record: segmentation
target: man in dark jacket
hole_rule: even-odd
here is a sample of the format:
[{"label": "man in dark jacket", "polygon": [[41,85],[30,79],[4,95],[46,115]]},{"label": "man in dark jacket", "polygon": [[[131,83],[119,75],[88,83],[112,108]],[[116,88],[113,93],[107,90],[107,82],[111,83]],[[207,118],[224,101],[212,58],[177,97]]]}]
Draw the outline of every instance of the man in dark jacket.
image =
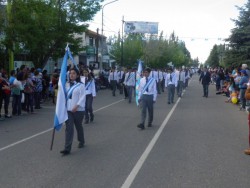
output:
[{"label": "man in dark jacket", "polygon": [[206,67],[205,67],[201,73],[199,80],[202,85],[203,85],[203,93],[205,94],[202,96],[207,98],[208,96],[208,91],[209,85],[211,81],[211,75],[209,71],[208,71]]}]

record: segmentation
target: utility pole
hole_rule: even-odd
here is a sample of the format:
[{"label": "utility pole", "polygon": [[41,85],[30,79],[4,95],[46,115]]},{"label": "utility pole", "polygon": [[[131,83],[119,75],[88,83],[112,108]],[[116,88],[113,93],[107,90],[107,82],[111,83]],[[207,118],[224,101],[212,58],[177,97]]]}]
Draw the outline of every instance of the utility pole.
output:
[{"label": "utility pole", "polygon": [[[12,39],[13,39],[12,36],[13,38],[12,31],[10,36],[11,40],[10,41],[11,45],[10,43],[8,48],[9,62],[9,74],[11,70],[14,70],[14,43]],[[12,20],[13,20],[12,15],[12,5],[10,0],[8,0],[7,3],[7,13],[8,23],[10,28],[13,29]]]},{"label": "utility pole", "polygon": [[96,43],[96,62],[98,65],[98,67],[100,67],[98,59],[98,55],[99,41],[99,28],[97,28],[97,37],[95,41]]},{"label": "utility pole", "polygon": [[124,22],[124,15],[122,18],[122,31],[121,44],[121,66],[123,66],[123,59],[124,61],[123,54],[123,32],[124,28],[123,30]]},{"label": "utility pole", "polygon": [[101,37],[101,55],[100,70],[104,69],[103,68],[103,46],[104,48],[103,41],[103,37],[104,39],[103,32],[103,24],[104,26],[103,19],[104,15],[103,11],[105,6],[115,2],[119,0],[114,0],[112,1],[107,3],[102,6],[102,22]]}]

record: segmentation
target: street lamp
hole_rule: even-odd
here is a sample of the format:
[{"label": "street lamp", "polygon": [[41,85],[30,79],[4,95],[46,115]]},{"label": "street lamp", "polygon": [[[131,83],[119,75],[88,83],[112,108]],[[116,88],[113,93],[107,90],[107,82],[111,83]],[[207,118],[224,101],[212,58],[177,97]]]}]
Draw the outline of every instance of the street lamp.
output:
[{"label": "street lamp", "polygon": [[115,2],[119,0],[114,0],[112,1],[107,3],[102,6],[102,25],[101,40],[101,45],[102,43],[101,51],[101,55],[100,70],[104,69],[103,68],[103,11],[105,6],[107,5]]}]

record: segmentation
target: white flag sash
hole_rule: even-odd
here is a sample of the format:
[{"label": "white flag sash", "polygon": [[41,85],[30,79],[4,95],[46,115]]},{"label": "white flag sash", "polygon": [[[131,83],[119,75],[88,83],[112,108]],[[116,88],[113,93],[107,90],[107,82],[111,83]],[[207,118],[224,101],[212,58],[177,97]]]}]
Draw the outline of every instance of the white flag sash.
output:
[{"label": "white flag sash", "polygon": [[154,79],[155,78],[150,78],[150,79],[147,84],[143,87],[142,94],[143,94],[152,82]]},{"label": "white flag sash", "polygon": [[67,92],[67,99],[71,98],[73,92],[75,88],[79,86],[81,83],[76,83],[78,84],[75,84],[69,88],[69,90]]},{"label": "white flag sash", "polygon": [[90,82],[87,82],[89,83],[85,86],[85,90],[89,90],[88,89],[92,82],[92,78]]},{"label": "white flag sash", "polygon": [[135,73],[130,73],[132,74],[129,74],[128,78],[126,79],[127,83],[130,79],[134,74]]}]

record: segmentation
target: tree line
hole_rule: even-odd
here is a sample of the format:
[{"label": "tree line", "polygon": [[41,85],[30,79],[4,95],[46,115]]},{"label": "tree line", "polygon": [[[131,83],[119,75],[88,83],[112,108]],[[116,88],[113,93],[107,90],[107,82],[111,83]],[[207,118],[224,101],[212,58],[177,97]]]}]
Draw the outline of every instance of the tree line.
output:
[{"label": "tree line", "polygon": [[[36,67],[43,67],[50,57],[55,60],[63,56],[66,44],[69,43],[73,54],[77,54],[85,49],[81,44],[80,38],[76,37],[76,34],[81,34],[87,30],[88,26],[86,22],[92,20],[95,14],[102,9],[101,4],[104,0],[10,0],[0,0],[0,29],[2,38],[0,40],[0,55],[1,63],[7,67],[11,52],[16,56],[21,55],[34,63]],[[111,42],[112,48],[111,53],[119,65],[126,66],[135,66],[138,59],[142,59],[147,66],[158,68],[164,68],[168,63],[172,62],[176,67],[183,66],[197,66],[201,63],[198,58],[192,59],[190,53],[186,47],[184,42],[178,39],[174,32],[168,37],[164,37],[162,31],[159,36],[140,34],[129,34],[122,37],[119,35],[113,37]],[[212,50],[205,64],[211,66],[225,66],[223,67],[236,66],[245,63],[249,64],[250,50],[250,25],[249,21],[250,9],[250,0],[242,7],[238,7],[239,11],[239,16],[237,20],[232,20],[235,24],[235,28],[231,29],[231,34],[226,40],[224,45],[215,45]]]},{"label": "tree line", "polygon": [[232,19],[233,23],[234,21],[235,26],[231,31],[231,33],[229,37],[225,40],[225,44],[221,45],[214,45],[208,58],[205,64],[211,67],[237,67],[244,63],[250,65],[250,10],[250,0],[248,0],[248,1],[245,5],[241,7],[237,6],[238,11],[239,9],[239,14],[238,19]]}]

